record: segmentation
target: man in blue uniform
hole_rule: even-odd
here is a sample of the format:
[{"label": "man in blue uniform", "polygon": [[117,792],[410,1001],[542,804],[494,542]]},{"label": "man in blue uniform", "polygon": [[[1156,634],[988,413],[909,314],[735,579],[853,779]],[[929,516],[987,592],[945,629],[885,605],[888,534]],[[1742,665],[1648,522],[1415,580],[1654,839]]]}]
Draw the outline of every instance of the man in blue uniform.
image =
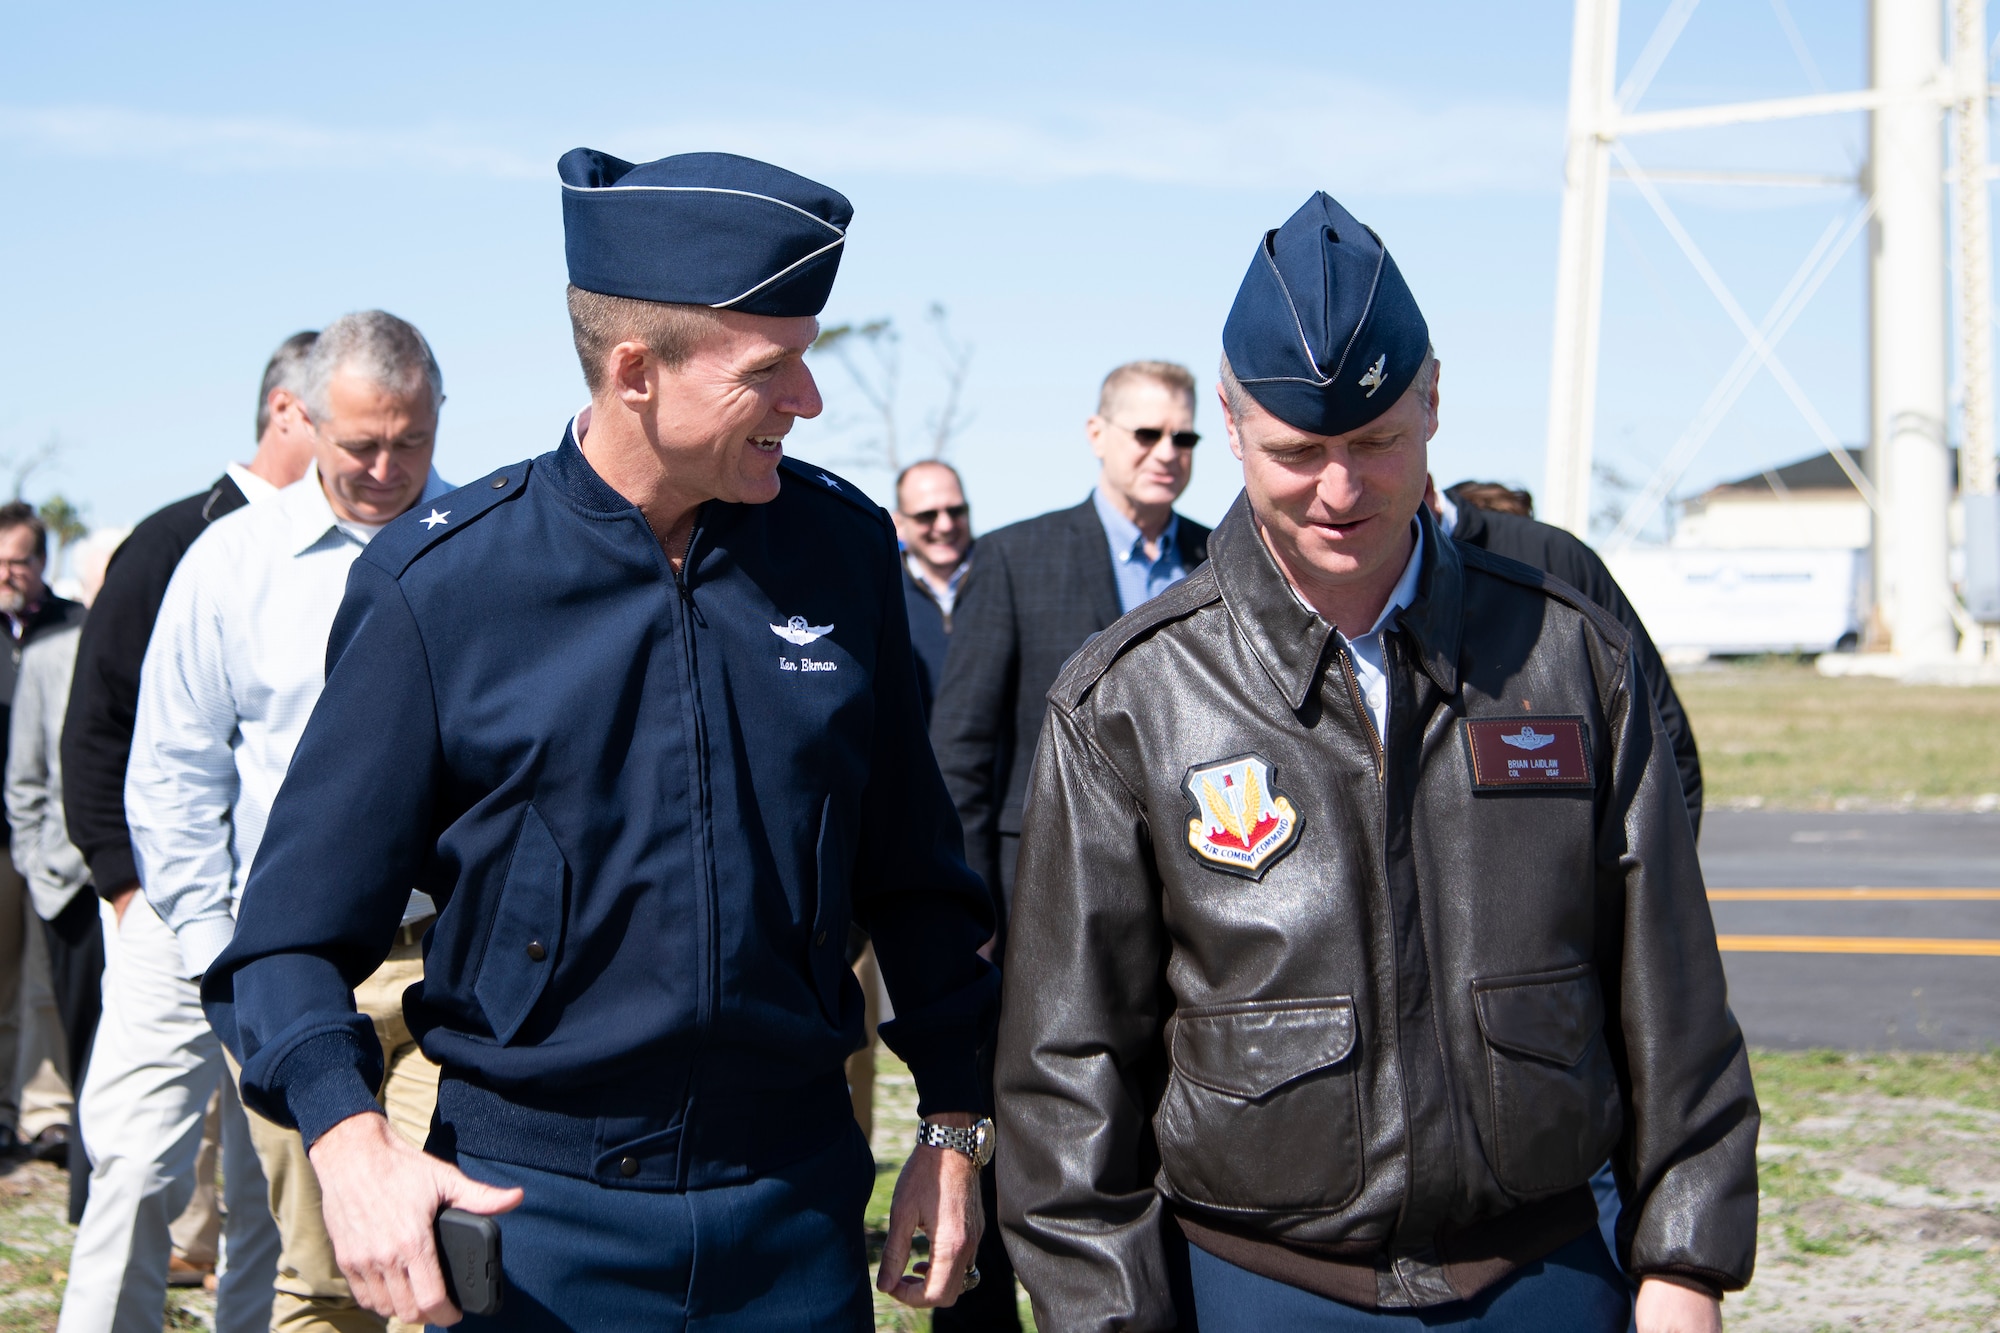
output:
[{"label": "man in blue uniform", "polygon": [[[783,435],[822,406],[803,357],[832,284],[852,209],[835,191],[761,162],[714,153],[635,165],[580,148],[561,160],[572,320],[591,398],[552,453],[509,467],[396,521],[358,559],[328,648],[327,686],[275,804],[231,944],[203,988],[216,1029],[242,1055],[245,1102],[306,1136],[339,1261],[363,1305],[406,1321],[455,1322],[431,1243],[432,1218],[445,1205],[501,1215],[507,1303],[485,1326],[516,1328],[866,1328],[870,1321],[861,1220],[873,1163],[850,1112],[841,1063],[862,1041],[863,1000],[843,957],[851,918],[873,936],[897,1017],[882,1034],[913,1070],[926,1123],[899,1184],[878,1286],[912,1305],[946,1305],[977,1280],[978,1168],[991,1151],[976,1054],[989,1033],[997,983],[977,951],[993,924],[924,734],[891,522],[846,482],[783,458]],[[348,993],[386,954],[412,886],[437,901],[422,983],[405,996],[409,1024],[443,1072],[428,1156],[396,1140],[375,1103],[381,1055]],[[913,1231],[930,1236],[931,1264],[905,1275]]]}]

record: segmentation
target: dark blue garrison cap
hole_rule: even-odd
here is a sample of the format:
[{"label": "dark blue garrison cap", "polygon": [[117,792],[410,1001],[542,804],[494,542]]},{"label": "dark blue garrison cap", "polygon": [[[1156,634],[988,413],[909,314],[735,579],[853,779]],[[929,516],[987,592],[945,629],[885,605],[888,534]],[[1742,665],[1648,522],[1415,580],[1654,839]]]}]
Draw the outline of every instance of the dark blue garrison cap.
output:
[{"label": "dark blue garrison cap", "polygon": [[815,316],[825,307],[839,264],[853,206],[835,190],[764,162],[725,153],[689,153],[635,165],[594,150],[577,147],[559,160],[570,283],[592,292],[651,301],[702,305],[770,316]]},{"label": "dark blue garrison cap", "polygon": [[1240,287],[1222,333],[1224,349],[1233,373],[1253,399],[1288,425],[1313,434],[1338,436],[1368,423],[1393,406],[1420,370],[1430,341],[1426,322],[1397,267],[1377,237],[1324,192],[1316,192],[1282,227],[1266,233]]}]

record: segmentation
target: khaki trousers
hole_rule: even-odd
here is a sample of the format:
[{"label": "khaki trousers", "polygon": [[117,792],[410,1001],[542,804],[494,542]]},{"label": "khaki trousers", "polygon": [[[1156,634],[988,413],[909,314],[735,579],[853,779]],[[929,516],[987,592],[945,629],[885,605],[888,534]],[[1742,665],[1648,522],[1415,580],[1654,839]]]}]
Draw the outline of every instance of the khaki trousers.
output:
[{"label": "khaki trousers", "polygon": [[[271,1333],[380,1333],[414,1327],[378,1316],[358,1305],[338,1267],[323,1218],[321,1193],[301,1136],[250,1111],[251,1138],[269,1183],[270,1207],[282,1239],[270,1323]],[[371,1018],[383,1050],[387,1072],[379,1095],[392,1125],[404,1139],[421,1149],[428,1137],[437,1099],[439,1069],[420,1051],[405,1022],[402,1005],[403,990],[422,979],[421,946],[406,929],[386,962],[354,992],[357,1010]]]},{"label": "khaki trousers", "polygon": [[876,1051],[879,1041],[877,1028],[881,1020],[880,1007],[881,985],[878,966],[871,942],[852,966],[864,994],[864,1009],[867,1044],[847,1058],[845,1069],[854,1116],[863,1134],[872,1144]]}]

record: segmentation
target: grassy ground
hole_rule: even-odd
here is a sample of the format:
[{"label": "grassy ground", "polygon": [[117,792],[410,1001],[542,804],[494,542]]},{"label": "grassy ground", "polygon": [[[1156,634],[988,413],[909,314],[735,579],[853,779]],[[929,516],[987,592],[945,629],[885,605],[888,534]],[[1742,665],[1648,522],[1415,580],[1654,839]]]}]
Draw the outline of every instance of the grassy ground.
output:
[{"label": "grassy ground", "polygon": [[[1756,1280],[1725,1306],[1727,1327],[1747,1333],[1817,1333],[1821,1330],[1945,1333],[2000,1328],[2000,1054],[1844,1056],[1832,1053],[1759,1053],[1753,1059],[1765,1120],[1760,1150],[1761,1228]],[[63,1219],[66,1178],[53,1167],[31,1163],[0,1179],[0,1331],[54,1329],[73,1233]],[[915,1129],[914,1088],[906,1071],[885,1052],[877,1100],[877,1187],[867,1215],[872,1251],[878,1254],[895,1175]],[[167,1327],[188,1330],[212,1326],[213,1300],[194,1291],[171,1296]],[[878,1330],[927,1330],[930,1317],[877,1297]],[[1023,1328],[1034,1327],[1022,1301]]]},{"label": "grassy ground", "polygon": [[1695,726],[1709,803],[1714,807],[1819,809],[1834,808],[2000,808],[2000,689],[1907,686],[1879,678],[1822,679],[1807,665],[1783,659],[1682,669],[1673,680]]},{"label": "grassy ground", "polygon": [[1730,1329],[1793,1333],[1821,1330],[1989,1330],[2000,1328],[2000,1054],[1848,1057],[1832,1053],[1765,1053],[1754,1060],[1764,1122],[1760,1145],[1760,1240],[1756,1278],[1749,1290],[1724,1306]]}]

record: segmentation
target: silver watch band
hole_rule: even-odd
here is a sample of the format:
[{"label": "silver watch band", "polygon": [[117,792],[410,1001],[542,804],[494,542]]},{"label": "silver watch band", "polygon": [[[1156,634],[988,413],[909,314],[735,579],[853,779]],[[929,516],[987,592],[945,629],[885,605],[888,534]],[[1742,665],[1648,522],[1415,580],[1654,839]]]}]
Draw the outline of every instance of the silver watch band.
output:
[{"label": "silver watch band", "polygon": [[978,1144],[977,1136],[973,1130],[945,1126],[926,1122],[919,1125],[916,1142],[920,1146],[952,1149],[968,1156],[976,1156]]}]

